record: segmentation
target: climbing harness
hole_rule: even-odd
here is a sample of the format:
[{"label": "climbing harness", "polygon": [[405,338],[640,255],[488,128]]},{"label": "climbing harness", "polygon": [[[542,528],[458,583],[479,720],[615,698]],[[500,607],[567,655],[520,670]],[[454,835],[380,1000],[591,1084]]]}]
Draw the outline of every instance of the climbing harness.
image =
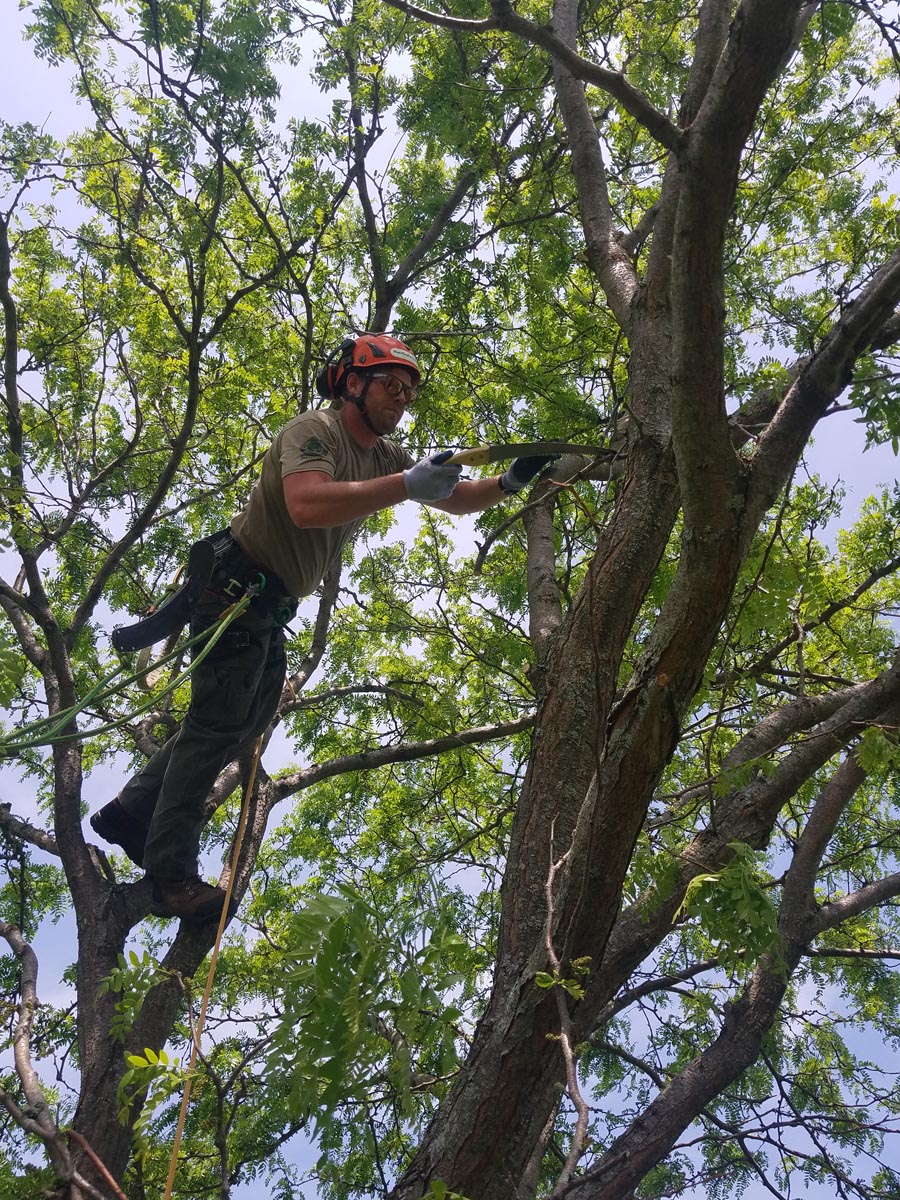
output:
[{"label": "climbing harness", "polygon": [[[114,630],[111,641],[120,654],[145,649],[182,631],[203,593],[208,590],[229,603],[220,616],[205,629],[178,644],[151,663],[143,653],[138,659],[137,669],[124,676],[129,664],[121,663],[99,680],[77,704],[42,718],[0,738],[0,759],[21,751],[60,742],[84,740],[119,728],[155,706],[184,682],[224,636],[229,626],[253,603],[265,609],[277,624],[286,625],[295,612],[296,602],[276,575],[262,570],[243,551],[227,529],[194,544],[189,554],[185,581],[155,610],[134,624]],[[67,733],[63,732],[76,716],[92,704],[99,704],[145,678],[202,643],[189,664],[164,687],[123,717],[98,726]]]},{"label": "climbing harness", "polygon": [[191,1052],[171,1155],[167,1180],[163,1200],[171,1200],[179,1151],[189,1103],[193,1074],[200,1049],[203,1028],[214,979],[221,942],[228,916],[234,881],[236,877],[238,862],[249,814],[249,805],[265,735],[261,734],[258,738],[247,783],[244,791],[238,828],[235,838],[222,912],[220,916],[199,1014],[193,1032]]},{"label": "climbing harness", "polygon": [[[116,683],[111,682],[127,668],[121,664],[96,684],[78,704],[35,722],[0,740],[0,758],[23,750],[56,743],[83,740],[119,728],[156,705],[184,682],[224,635],[227,629],[249,606],[252,596],[246,595],[222,613],[218,621],[197,635],[186,640],[151,665],[120,680]],[[61,731],[82,711],[93,702],[99,702],[123,691],[127,686],[138,681],[142,675],[181,655],[186,650],[205,641],[205,645],[195,654],[190,664],[165,687],[125,716],[102,725],[65,734]]]},{"label": "climbing harness", "polygon": [[[153,708],[185,681],[235,621],[254,602],[270,614],[276,623],[284,625],[292,618],[296,602],[276,575],[267,574],[248,558],[227,529],[209,539],[195,542],[188,557],[186,581],[155,612],[133,624],[113,631],[112,644],[121,654],[143,649],[183,630],[193,608],[206,589],[230,603],[215,622],[150,663],[143,654],[138,660],[137,670],[129,671],[124,661],[96,682],[79,703],[39,719],[0,739],[0,758],[58,742],[79,742],[116,729]],[[120,719],[69,733],[61,732],[86,708],[116,695],[201,643],[190,663],[161,690]]]},{"label": "climbing harness", "polygon": [[275,576],[267,575],[243,553],[230,531],[226,529],[193,544],[189,552],[184,582],[157,607],[151,609],[138,621],[130,625],[116,628],[110,637],[114,648],[122,654],[143,649],[177,634],[186,624],[204,592],[214,586],[213,590],[233,601],[248,592],[255,596],[272,589],[284,592],[284,586]]}]

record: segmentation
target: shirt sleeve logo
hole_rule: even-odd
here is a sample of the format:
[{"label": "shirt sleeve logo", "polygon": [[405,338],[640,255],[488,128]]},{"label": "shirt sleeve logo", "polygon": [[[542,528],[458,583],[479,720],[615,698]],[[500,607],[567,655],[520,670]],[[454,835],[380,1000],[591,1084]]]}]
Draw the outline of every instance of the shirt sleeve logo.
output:
[{"label": "shirt sleeve logo", "polygon": [[320,459],[328,457],[328,448],[322,440],[314,436],[306,440],[300,448],[300,454],[307,459]]}]

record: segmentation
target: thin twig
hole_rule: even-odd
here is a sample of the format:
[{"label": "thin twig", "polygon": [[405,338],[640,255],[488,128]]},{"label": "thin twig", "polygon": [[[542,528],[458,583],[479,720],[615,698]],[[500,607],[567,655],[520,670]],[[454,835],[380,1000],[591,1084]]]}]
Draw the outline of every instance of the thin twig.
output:
[{"label": "thin twig", "polygon": [[72,1128],[65,1130],[65,1135],[69,1138],[75,1140],[90,1159],[107,1184],[113,1191],[116,1200],[128,1200],[127,1196],[122,1191],[102,1160],[93,1149],[87,1139]]},{"label": "thin twig", "polygon": [[560,1022],[559,1040],[565,1062],[568,1093],[577,1113],[576,1124],[569,1150],[563,1167],[550,1198],[554,1200],[562,1195],[585,1149],[589,1117],[589,1108],[581,1093],[577,1073],[577,1058],[574,1048],[574,1034],[571,1019],[565,997],[565,989],[559,979],[561,972],[561,964],[553,946],[554,886],[557,874],[569,862],[574,844],[558,859],[554,859],[554,819],[550,832],[550,864],[545,885],[546,907],[545,930],[545,948],[556,983],[554,989]]}]

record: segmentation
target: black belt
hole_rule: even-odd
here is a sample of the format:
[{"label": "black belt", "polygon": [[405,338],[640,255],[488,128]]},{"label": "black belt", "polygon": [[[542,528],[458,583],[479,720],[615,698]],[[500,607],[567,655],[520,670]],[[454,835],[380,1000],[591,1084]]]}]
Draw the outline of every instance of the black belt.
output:
[{"label": "black belt", "polygon": [[193,544],[189,552],[185,582],[153,612],[131,625],[116,628],[111,635],[112,644],[117,651],[124,653],[148,647],[180,631],[188,621],[204,591],[209,590],[235,601],[248,592],[254,593],[254,599],[277,618],[286,613],[285,621],[291,619],[296,602],[279,577],[256,563],[244,552],[228,529]]}]

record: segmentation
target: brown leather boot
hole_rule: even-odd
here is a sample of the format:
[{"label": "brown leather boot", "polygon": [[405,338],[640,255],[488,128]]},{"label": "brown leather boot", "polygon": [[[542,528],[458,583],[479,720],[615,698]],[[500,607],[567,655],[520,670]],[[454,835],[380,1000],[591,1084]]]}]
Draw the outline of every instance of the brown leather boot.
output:
[{"label": "brown leather boot", "polygon": [[[157,917],[172,918],[201,922],[217,921],[221,914],[226,894],[224,889],[207,884],[198,875],[180,880],[169,880],[152,878],[152,896],[151,913]],[[233,916],[238,907],[233,899],[229,906],[229,918]]]}]

